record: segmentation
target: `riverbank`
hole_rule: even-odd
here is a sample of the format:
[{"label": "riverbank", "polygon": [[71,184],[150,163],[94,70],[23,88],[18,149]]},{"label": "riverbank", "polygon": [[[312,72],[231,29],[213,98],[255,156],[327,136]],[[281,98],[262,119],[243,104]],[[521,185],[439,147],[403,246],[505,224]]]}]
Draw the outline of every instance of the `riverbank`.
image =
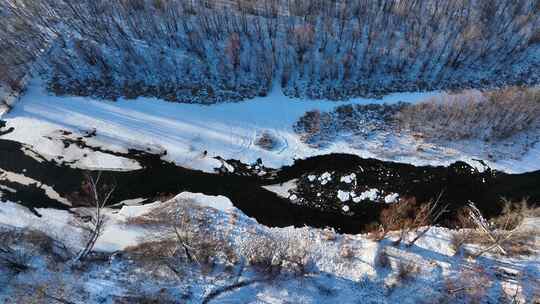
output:
[{"label": "riverbank", "polygon": [[[32,145],[40,154],[48,155],[52,158],[60,156],[72,159],[75,166],[92,169],[124,169],[129,165],[120,160],[103,159],[87,153],[67,148],[57,140],[60,130],[82,134],[93,132],[97,134],[92,140],[95,146],[101,146],[114,151],[124,152],[131,148],[142,150],[167,151],[165,159],[187,168],[202,170],[210,173],[222,165],[215,157],[240,160],[245,163],[252,163],[261,158],[267,167],[276,168],[292,164],[294,160],[334,153],[354,154],[364,158],[374,158],[418,165],[449,165],[457,161],[464,161],[476,167],[476,159],[484,160],[492,168],[511,173],[520,173],[540,169],[540,145],[536,144],[524,155],[518,157],[512,147],[499,147],[503,156],[494,161],[487,157],[486,143],[479,142],[455,143],[449,146],[425,143],[417,147],[412,137],[391,136],[383,141],[370,137],[361,143],[339,140],[324,148],[314,148],[303,142],[293,129],[294,123],[308,111],[317,110],[323,112],[332,110],[339,105],[406,102],[417,103],[439,93],[422,93],[393,94],[380,99],[355,99],[348,102],[317,101],[287,98],[277,88],[267,97],[260,97],[240,103],[228,103],[209,106],[173,103],[149,98],[140,98],[133,100],[106,101],[83,97],[60,97],[48,95],[39,82],[34,81],[15,108],[5,118],[8,127],[16,129],[12,133],[1,137]],[[260,146],[260,138],[269,135],[275,142],[270,150]],[[86,153],[89,157],[81,157]]]},{"label": "riverbank", "polygon": [[[483,245],[466,242],[458,246],[456,242],[469,229],[455,230],[433,227],[412,246],[396,243],[401,233],[397,231],[389,233],[381,240],[372,234],[347,235],[337,233],[331,229],[295,228],[270,228],[256,222],[234,207],[228,198],[189,193],[183,193],[168,201],[139,206],[124,207],[120,210],[105,209],[106,225],[91,257],[78,269],[62,261],[81,248],[84,237],[83,231],[71,224],[77,217],[65,211],[37,209],[43,216],[38,219],[18,204],[8,203],[3,205],[0,214],[0,231],[4,241],[1,246],[11,249],[13,237],[17,238],[18,254],[32,253],[32,260],[19,259],[26,270],[15,271],[0,263],[0,282],[4,288],[0,289],[0,301],[23,303],[28,297],[49,302],[55,297],[74,303],[102,302],[137,303],[157,301],[161,303],[218,303],[229,302],[316,303],[353,302],[401,303],[450,302],[454,303],[514,301],[518,303],[534,303],[539,297],[538,232],[538,219],[526,218],[519,230],[528,232],[521,249],[508,256],[492,251],[475,258],[470,257],[483,249]],[[182,251],[174,249],[177,245],[165,213],[179,208],[195,220],[183,224],[184,231],[198,232],[189,239],[190,251],[199,260],[190,263]],[[0,251],[0,260],[10,257]]]}]

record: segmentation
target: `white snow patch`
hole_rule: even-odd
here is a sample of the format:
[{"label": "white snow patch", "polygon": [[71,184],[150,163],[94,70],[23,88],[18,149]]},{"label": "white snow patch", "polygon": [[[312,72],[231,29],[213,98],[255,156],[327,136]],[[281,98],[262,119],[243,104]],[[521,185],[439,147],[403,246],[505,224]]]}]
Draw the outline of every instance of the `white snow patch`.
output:
[{"label": "white snow patch", "polygon": [[296,189],[297,185],[297,179],[294,179],[281,184],[275,184],[273,185],[261,186],[265,189],[275,193],[281,197],[286,198],[290,197],[290,190],[292,190]]},{"label": "white snow patch", "polygon": [[175,197],[175,200],[189,200],[202,207],[208,207],[213,208],[219,210],[223,212],[229,212],[235,208],[233,204],[229,198],[220,195],[216,196],[211,196],[200,193],[183,192]]},{"label": "white snow patch", "polygon": [[385,196],[384,199],[385,203],[393,203],[397,202],[399,198],[399,194],[395,193],[393,193]]},{"label": "white snow patch", "polygon": [[18,228],[26,228],[35,229],[43,232],[49,236],[60,240],[70,244],[76,245],[80,243],[80,238],[75,236],[77,234],[81,232],[78,228],[74,228],[70,223],[73,219],[73,215],[66,211],[62,210],[37,208],[36,211],[43,216],[38,217],[27,208],[18,204],[10,202],[0,202],[0,225]]},{"label": "white snow patch", "polygon": [[365,200],[376,201],[379,199],[379,195],[380,191],[379,190],[375,188],[371,188],[371,189],[365,191],[361,193],[356,197],[352,200],[356,203]]},{"label": "white snow patch", "polygon": [[145,198],[133,198],[135,199],[130,199],[119,202],[117,205],[135,206],[138,205],[146,200]]},{"label": "white snow patch", "polygon": [[328,172],[324,172],[318,179],[321,185],[325,185],[332,180],[332,174]]},{"label": "white snow patch", "polygon": [[223,166],[228,172],[233,173],[234,173],[235,169],[234,167],[225,161],[222,161],[222,164]]},{"label": "white snow patch", "polygon": [[353,182],[356,178],[356,174],[354,172],[348,175],[344,176],[341,177],[340,182],[343,182],[349,184]]},{"label": "white snow patch", "polygon": [[338,198],[341,202],[345,202],[349,200],[350,198],[350,193],[347,191],[338,190],[337,196]]}]

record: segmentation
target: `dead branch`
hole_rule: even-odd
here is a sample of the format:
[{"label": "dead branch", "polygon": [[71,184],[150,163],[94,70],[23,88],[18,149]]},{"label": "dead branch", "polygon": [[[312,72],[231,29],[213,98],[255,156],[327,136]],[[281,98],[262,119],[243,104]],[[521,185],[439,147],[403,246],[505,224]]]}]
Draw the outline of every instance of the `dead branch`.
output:
[{"label": "dead branch", "polygon": [[[480,211],[473,202],[469,202],[469,216],[481,232],[482,232],[491,240],[492,244],[478,252],[473,256],[477,257],[491,250],[496,248],[504,255],[508,254],[506,250],[501,246],[501,244],[513,237],[518,227],[516,227],[509,231],[503,237],[497,236],[494,226],[493,228],[482,215]],[[509,225],[507,218],[507,222],[503,228],[504,231]]]}]

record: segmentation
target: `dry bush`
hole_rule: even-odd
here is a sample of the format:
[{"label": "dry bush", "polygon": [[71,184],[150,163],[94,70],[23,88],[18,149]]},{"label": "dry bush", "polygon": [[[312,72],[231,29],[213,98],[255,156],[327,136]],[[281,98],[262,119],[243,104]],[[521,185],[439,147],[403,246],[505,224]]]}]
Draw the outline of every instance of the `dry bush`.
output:
[{"label": "dry bush", "polygon": [[80,280],[73,280],[72,277],[61,271],[51,272],[40,272],[30,279],[26,278],[12,281],[10,285],[6,290],[8,291],[2,303],[46,304],[53,303],[73,304],[76,303],[88,303],[89,294],[84,285]]},{"label": "dry bush", "polygon": [[353,247],[347,244],[345,244],[341,246],[339,252],[340,257],[345,259],[349,259],[349,260],[355,257],[355,253]]},{"label": "dry bush", "polygon": [[399,110],[405,106],[402,102],[395,104],[344,105],[338,106],[332,110],[323,112],[316,110],[306,112],[293,126],[294,131],[299,135],[302,141],[314,147],[323,147],[336,140],[342,135],[349,136],[354,136],[353,141],[367,138],[377,132],[394,130],[394,117]]},{"label": "dry bush", "polygon": [[269,235],[252,235],[248,237],[244,245],[240,250],[241,254],[247,261],[251,265],[260,271],[271,276],[275,276],[285,271],[297,275],[303,275],[309,272],[311,267],[312,262],[309,256],[309,244],[307,240],[300,237],[281,236],[268,234]]},{"label": "dry bush", "polygon": [[278,147],[279,143],[278,139],[273,135],[269,132],[265,131],[256,138],[255,143],[255,144],[263,149],[271,151]]},{"label": "dry bush", "polygon": [[535,236],[537,231],[522,228],[521,224],[526,217],[536,216],[538,212],[538,208],[530,208],[525,200],[517,203],[514,203],[507,200],[503,200],[503,210],[500,215],[494,218],[489,222],[483,217],[478,209],[472,204],[468,207],[470,221],[476,225],[476,229],[469,229],[461,231],[452,238],[452,243],[456,251],[464,244],[474,244],[482,246],[473,256],[478,256],[494,250],[504,255],[514,256],[515,255],[529,255],[535,247]]},{"label": "dry bush", "polygon": [[462,265],[462,266],[457,275],[446,279],[445,282],[445,287],[446,297],[450,300],[455,302],[476,303],[481,303],[487,295],[488,290],[493,282],[482,266],[478,265]]},{"label": "dry bush", "polygon": [[417,264],[416,264],[412,261],[400,261],[397,265],[397,280],[401,282],[407,281],[413,279],[415,276],[420,270]]},{"label": "dry bush", "polygon": [[[495,239],[504,250],[508,256],[530,255],[535,247],[535,236],[537,232],[533,231],[524,231],[514,232],[511,237],[507,239],[508,231],[495,231],[494,234]],[[494,244],[494,240],[484,233],[477,230],[462,235],[462,244],[474,244],[482,246],[481,247],[480,253]],[[479,253],[474,254],[478,255]]]},{"label": "dry bush", "polygon": [[459,231],[453,233],[450,239],[450,245],[451,249],[455,252],[455,254],[459,253],[462,247],[465,243],[467,240],[469,234],[465,232]]},{"label": "dry bush", "polygon": [[[447,210],[447,205],[441,206],[439,203],[442,193],[436,200],[423,204],[419,204],[413,199],[405,199],[383,210],[380,217],[381,225],[380,231],[376,232],[372,237],[378,239],[382,239],[387,231],[400,230],[400,238],[394,243],[397,245],[403,241],[407,241],[407,245],[411,246],[419,239],[429,231],[429,230]],[[408,240],[409,233],[415,236],[412,239]]]},{"label": "dry bush", "polygon": [[175,193],[169,193],[159,192],[154,199],[154,201],[166,202],[174,198],[177,194]]},{"label": "dry bush", "polygon": [[294,131],[299,134],[302,141],[314,147],[321,147],[330,142],[333,136],[333,127],[334,121],[331,113],[323,112],[317,110],[307,112],[297,121],[293,127]]},{"label": "dry bush", "polygon": [[531,205],[526,199],[516,202],[511,201],[503,197],[501,201],[503,207],[500,215],[492,219],[491,218],[491,222],[497,229],[501,229],[508,230],[513,229],[517,227],[522,223],[525,218],[530,217],[540,217],[540,208],[536,208]]},{"label": "dry bush", "polygon": [[156,259],[160,259],[164,258],[173,257],[176,252],[177,246],[176,242],[173,238],[168,240],[160,240],[143,242],[133,246],[130,246],[124,249],[124,252],[137,257],[144,260],[149,259],[151,260]]},{"label": "dry bush", "polygon": [[147,258],[158,257],[159,259],[178,258],[204,266],[209,271],[216,262],[237,263],[237,256],[224,235],[210,226],[211,218],[207,209],[197,206],[188,200],[180,200],[159,208],[155,208],[145,215],[129,218],[127,223],[145,228],[152,228],[160,233],[149,233],[145,238],[145,243],[128,249],[132,253],[137,254],[141,258]]},{"label": "dry bush", "polygon": [[156,226],[164,227],[170,225],[172,220],[171,211],[172,208],[169,206],[165,206],[162,208],[156,208],[152,209],[149,213],[137,216],[131,216],[126,219],[125,222],[126,225],[132,225],[139,226],[143,228],[152,228]]},{"label": "dry bush", "polygon": [[336,234],[335,230],[332,228],[327,228],[322,230],[321,235],[322,239],[326,241],[332,241],[336,240],[337,235]]},{"label": "dry bush", "polygon": [[6,229],[2,228],[0,231],[0,266],[3,266],[17,273],[26,271],[32,268],[31,262],[34,257],[41,256],[49,263],[46,265],[51,265],[57,262],[65,261],[71,253],[64,244],[51,238],[44,233],[40,231],[32,229]]},{"label": "dry bush", "polygon": [[370,240],[378,242],[384,239],[386,236],[387,231],[385,230],[384,226],[376,222],[372,223],[371,223],[366,226],[366,231],[369,231],[367,237]]},{"label": "dry bush", "polygon": [[379,218],[384,231],[386,232],[391,231],[395,231],[404,229],[406,227],[411,227],[418,208],[418,203],[413,199],[409,200],[405,200],[401,199],[398,203],[390,205],[382,211]]},{"label": "dry bush", "polygon": [[269,237],[259,237],[261,238],[256,238],[250,241],[250,247],[249,251],[246,255],[247,261],[250,265],[254,266],[263,271],[271,273],[275,272],[281,266],[281,261],[276,259],[280,258],[281,254],[275,240]]},{"label": "dry bush", "polygon": [[444,95],[425,102],[403,108],[396,116],[401,127],[421,134],[432,141],[440,138],[449,140],[472,139],[480,139],[488,141],[496,141],[510,137],[522,131],[537,130],[540,126],[540,94],[538,89],[516,87],[509,88],[481,93],[473,91],[466,91],[460,94]]},{"label": "dry bush", "polygon": [[[52,282],[52,279],[45,282],[21,283],[17,283],[11,286],[15,290],[12,294],[8,296],[8,300],[4,303],[36,303],[40,304],[57,303],[75,303],[68,300],[68,294],[72,291],[58,281]],[[9,302],[10,300],[14,302]]]},{"label": "dry bush", "polygon": [[390,261],[390,259],[386,250],[384,248],[380,250],[375,258],[375,266],[383,268],[388,268],[391,266]]},{"label": "dry bush", "polygon": [[160,295],[147,295],[131,296],[119,297],[115,297],[114,302],[116,304],[174,304],[179,303],[171,296],[164,295],[158,294]]}]

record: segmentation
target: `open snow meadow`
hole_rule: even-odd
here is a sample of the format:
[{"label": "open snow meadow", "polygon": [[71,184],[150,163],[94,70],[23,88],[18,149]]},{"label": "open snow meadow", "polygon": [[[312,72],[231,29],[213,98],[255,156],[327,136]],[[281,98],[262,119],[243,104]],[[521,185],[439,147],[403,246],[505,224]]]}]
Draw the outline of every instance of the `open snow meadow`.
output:
[{"label": "open snow meadow", "polygon": [[536,0],[455,1],[451,0],[350,0],[328,1],[302,0],[1,0],[0,5],[0,304],[55,303],[67,304],[376,303],[540,304],[540,2]]},{"label": "open snow meadow", "polygon": [[[61,155],[69,157],[69,153],[47,138],[53,136],[57,130],[66,130],[74,132],[85,132],[96,130],[96,140],[100,140],[104,146],[113,150],[142,147],[160,151],[167,151],[165,158],[186,167],[212,172],[222,164],[212,157],[219,156],[225,159],[235,159],[249,163],[261,158],[267,166],[276,168],[293,163],[294,159],[338,152],[348,152],[367,157],[374,157],[368,151],[354,150],[345,143],[339,143],[325,150],[313,149],[301,142],[292,129],[294,122],[308,110],[330,110],[336,106],[336,102],[326,101],[310,101],[285,97],[277,87],[269,96],[236,103],[225,103],[214,105],[182,104],[172,103],[157,99],[143,98],[132,100],[120,100],[113,102],[80,97],[59,97],[51,95],[45,91],[39,82],[33,82],[17,107],[3,118],[8,126],[14,126],[16,131],[3,137],[33,145],[39,151],[52,157]],[[358,99],[346,103],[356,104],[410,102],[417,102],[437,93],[406,93],[389,95],[381,99]],[[278,147],[272,151],[266,151],[255,144],[257,136],[267,131],[278,139]],[[104,159],[87,160],[89,168],[124,169],[129,165]],[[430,163],[413,157],[410,161]]]}]

